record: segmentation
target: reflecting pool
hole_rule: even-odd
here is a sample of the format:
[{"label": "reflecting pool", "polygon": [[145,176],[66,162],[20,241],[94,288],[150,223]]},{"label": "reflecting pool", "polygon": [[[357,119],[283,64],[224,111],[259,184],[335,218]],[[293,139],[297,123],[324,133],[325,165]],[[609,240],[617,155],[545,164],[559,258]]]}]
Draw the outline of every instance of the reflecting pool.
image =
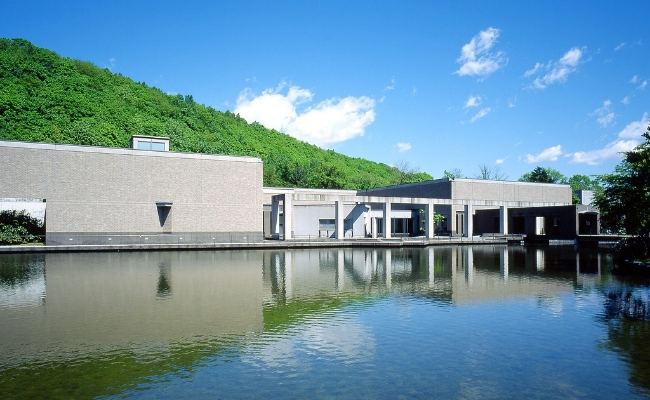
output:
[{"label": "reflecting pool", "polygon": [[0,255],[0,398],[27,398],[351,398],[513,398],[602,398],[645,398],[650,396],[650,287],[646,281],[621,281],[610,275],[611,254],[594,250],[577,250],[572,247],[447,246],[418,249],[319,249],[276,251],[213,251]]}]

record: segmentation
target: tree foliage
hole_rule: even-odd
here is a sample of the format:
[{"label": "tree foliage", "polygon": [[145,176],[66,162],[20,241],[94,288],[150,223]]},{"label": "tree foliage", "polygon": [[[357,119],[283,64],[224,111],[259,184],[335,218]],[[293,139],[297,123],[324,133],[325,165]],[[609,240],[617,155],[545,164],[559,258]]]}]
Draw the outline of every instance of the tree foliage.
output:
[{"label": "tree foliage", "polygon": [[519,181],[527,182],[550,183],[564,184],[568,182],[565,176],[557,170],[550,168],[546,168],[538,166],[531,171],[524,174],[520,177]]},{"label": "tree foliage", "polygon": [[443,172],[443,176],[449,179],[462,178],[463,178],[463,174],[461,170],[457,168],[455,168],[451,170],[444,170]]},{"label": "tree foliage", "polygon": [[557,170],[552,168],[546,168],[538,166],[531,171],[523,174],[518,181],[562,184],[569,184],[572,190],[572,200],[573,204],[578,204],[580,200],[575,192],[579,190],[592,190],[597,194],[600,190],[600,186],[597,179],[585,175],[577,174],[567,178],[567,177]]},{"label": "tree foliage", "polygon": [[38,241],[42,241],[45,230],[44,224],[41,220],[34,218],[24,210],[20,211],[12,210],[4,210],[0,212],[0,245],[8,245],[30,243]]},{"label": "tree foliage", "polygon": [[601,176],[600,181],[603,189],[596,196],[596,203],[601,213],[601,222],[604,227],[612,231],[617,232],[638,235],[648,238],[650,237],[650,125],[643,135],[645,141],[631,151],[625,153],[624,158],[616,167],[613,173]]},{"label": "tree foliage", "polygon": [[427,178],[428,174],[421,172],[417,167],[412,167],[408,161],[400,160],[402,161],[398,161],[394,168],[398,171],[398,184],[416,183],[431,178]]},{"label": "tree foliage", "polygon": [[585,175],[576,174],[567,179],[567,183],[571,186],[573,193],[573,203],[576,204],[580,203],[580,200],[577,194],[577,191],[582,190],[588,190],[593,191],[596,196],[600,192],[601,188],[598,182],[597,178],[590,178],[589,176]]},{"label": "tree foliage", "polygon": [[432,178],[428,174],[415,171],[407,173],[384,164],[347,156],[306,143],[256,123],[249,124],[242,118],[230,112],[221,112],[199,104],[189,95],[168,95],[160,90],[82,61],[65,58],[20,39],[0,39],[0,139],[113,147],[128,147],[130,138],[134,134],[169,136],[171,151],[249,156],[260,157],[264,162],[264,184],[268,186],[298,186],[327,188],[363,189],[409,181],[414,182]]}]

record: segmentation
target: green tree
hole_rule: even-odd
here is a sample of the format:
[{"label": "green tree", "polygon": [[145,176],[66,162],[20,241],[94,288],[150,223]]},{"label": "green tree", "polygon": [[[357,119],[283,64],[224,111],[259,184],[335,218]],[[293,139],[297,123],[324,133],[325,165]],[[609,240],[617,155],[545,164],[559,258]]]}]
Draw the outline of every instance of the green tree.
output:
[{"label": "green tree", "polygon": [[601,222],[604,227],[616,232],[638,235],[650,239],[650,125],[643,135],[645,141],[630,151],[624,153],[624,158],[615,168],[613,173],[601,176],[599,180],[603,190],[597,193],[595,202],[601,213]]},{"label": "green tree", "polygon": [[538,166],[531,171],[524,174],[520,177],[519,181],[526,182],[553,183],[563,184],[567,183],[567,178],[561,173],[559,171],[552,168],[546,168]]},{"label": "green tree", "polygon": [[42,240],[45,233],[44,221],[34,218],[24,210],[19,211],[13,210],[2,210],[0,213],[0,245],[9,245],[36,242],[40,239]]},{"label": "green tree", "polygon": [[462,178],[463,178],[463,175],[461,170],[457,168],[455,168],[451,170],[444,170],[443,172],[443,176],[449,179]]},{"label": "green tree", "polygon": [[571,186],[573,194],[573,203],[578,204],[580,200],[577,196],[577,191],[582,190],[590,190],[597,194],[601,189],[597,179],[593,179],[586,175],[577,174],[572,176],[568,179],[567,183]]}]

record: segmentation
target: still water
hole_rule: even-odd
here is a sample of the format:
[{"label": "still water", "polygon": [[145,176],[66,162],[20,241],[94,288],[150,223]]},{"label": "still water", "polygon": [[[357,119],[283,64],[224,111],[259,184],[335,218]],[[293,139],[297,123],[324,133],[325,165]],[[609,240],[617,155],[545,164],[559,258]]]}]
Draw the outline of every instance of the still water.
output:
[{"label": "still water", "polygon": [[645,282],[621,281],[610,275],[611,255],[592,250],[578,252],[570,247],[532,248],[499,246],[449,247],[418,249],[326,249],[283,251],[223,251],[18,255],[0,255],[0,398],[24,398],[268,398],[483,398],[568,398],[601,399],[644,398],[650,396],[650,289]]}]

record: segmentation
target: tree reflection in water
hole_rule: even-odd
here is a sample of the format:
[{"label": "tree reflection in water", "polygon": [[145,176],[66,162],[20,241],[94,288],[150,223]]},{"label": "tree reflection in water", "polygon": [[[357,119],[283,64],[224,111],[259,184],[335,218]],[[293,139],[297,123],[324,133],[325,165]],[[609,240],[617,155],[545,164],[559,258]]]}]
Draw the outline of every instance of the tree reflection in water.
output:
[{"label": "tree reflection in water", "polygon": [[636,286],[622,286],[608,289],[604,292],[605,298],[603,321],[608,326],[608,339],[606,343],[607,348],[620,354],[630,367],[629,382],[640,388],[646,393],[650,393],[650,300],[649,296],[650,288]]},{"label": "tree reflection in water", "polygon": [[165,262],[161,262],[159,265],[159,275],[157,287],[157,298],[165,298],[171,295],[172,291],[171,286],[171,268],[169,264]]}]

